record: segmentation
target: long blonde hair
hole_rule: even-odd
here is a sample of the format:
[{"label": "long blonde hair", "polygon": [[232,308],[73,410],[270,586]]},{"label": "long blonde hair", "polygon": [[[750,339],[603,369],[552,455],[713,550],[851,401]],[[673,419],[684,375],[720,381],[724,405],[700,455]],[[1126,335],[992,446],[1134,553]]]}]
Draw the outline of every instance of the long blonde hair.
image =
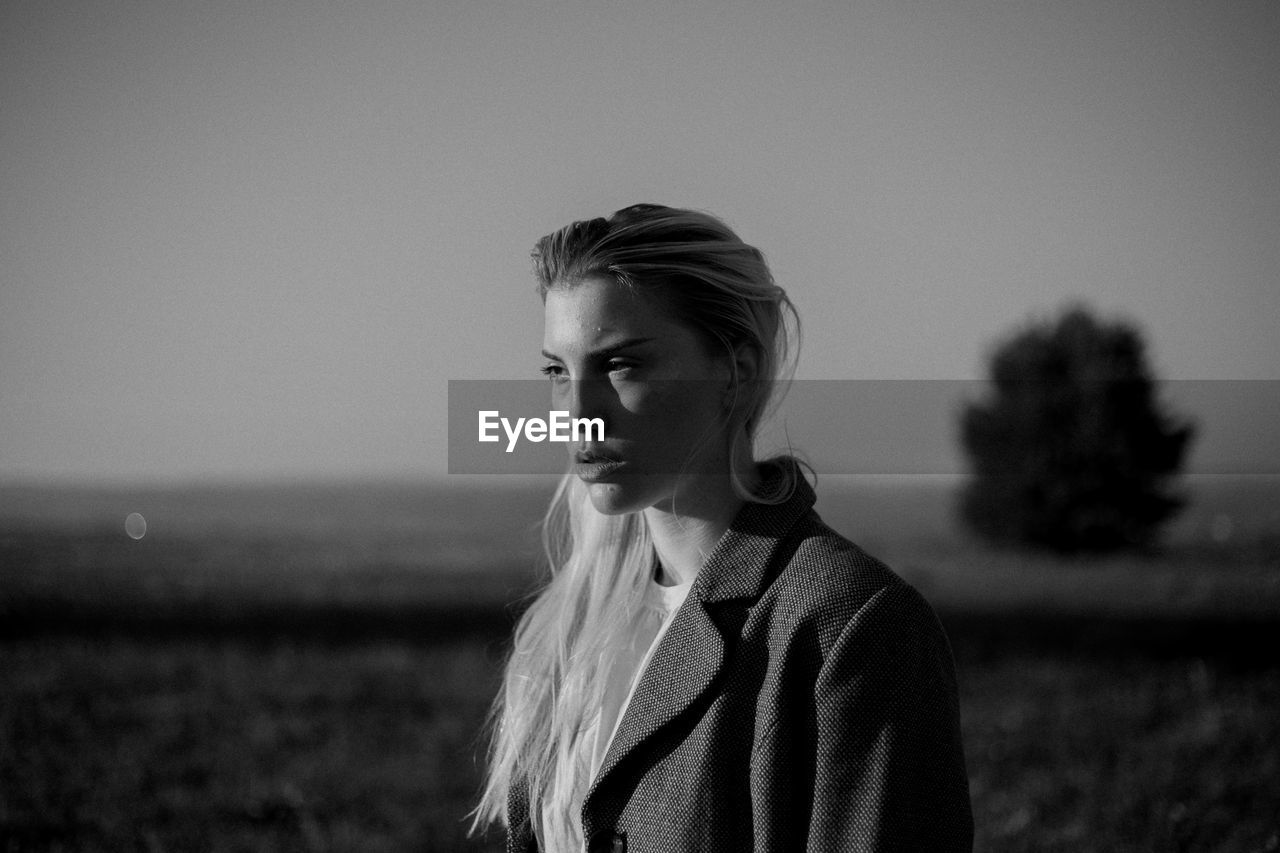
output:
[{"label": "long blonde hair", "polygon": [[[518,622],[502,688],[494,704],[487,779],[475,815],[475,826],[506,820],[507,798],[514,784],[526,786],[530,819],[544,849],[557,850],[571,837],[569,824],[577,815],[562,815],[549,826],[542,822],[542,804],[566,801],[580,771],[577,761],[618,649],[626,642],[654,564],[653,545],[642,513],[608,516],[595,510],[582,483],[570,472],[559,481],[542,529],[550,580]],[[791,338],[799,338],[799,319],[785,292],[775,284],[762,255],[717,218],[702,212],[645,204],[624,208],[611,217],[575,222],[539,240],[533,254],[539,294],[594,278],[606,278],[661,299],[673,316],[732,357],[744,347],[753,353],[757,367],[755,381],[735,383],[734,421],[730,423],[730,470],[735,490],[745,499],[772,503],[787,498],[788,492],[754,495],[745,476],[753,463],[755,431],[779,396],[774,393],[793,367]]]}]

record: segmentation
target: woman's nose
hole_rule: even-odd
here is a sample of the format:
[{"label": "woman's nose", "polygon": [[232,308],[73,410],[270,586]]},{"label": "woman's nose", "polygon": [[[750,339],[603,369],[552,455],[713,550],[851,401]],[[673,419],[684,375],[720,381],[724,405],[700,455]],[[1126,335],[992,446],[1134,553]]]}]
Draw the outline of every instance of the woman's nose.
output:
[{"label": "woman's nose", "polygon": [[605,419],[608,407],[607,396],[611,388],[607,380],[593,379],[573,379],[560,384],[557,390],[557,408],[568,411],[570,418],[598,418]]}]

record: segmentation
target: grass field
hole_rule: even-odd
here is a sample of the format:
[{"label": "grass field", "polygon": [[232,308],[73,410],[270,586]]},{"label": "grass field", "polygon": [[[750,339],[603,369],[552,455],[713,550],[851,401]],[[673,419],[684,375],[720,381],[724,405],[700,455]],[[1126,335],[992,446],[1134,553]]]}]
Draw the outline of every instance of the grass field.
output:
[{"label": "grass field", "polygon": [[[408,487],[80,491],[0,488],[0,850],[499,850],[498,838],[468,838],[465,819],[478,786],[482,723],[494,690],[513,601],[534,582],[532,530],[544,489],[495,492]],[[1159,554],[1086,563],[991,552],[950,528],[945,491],[935,483],[826,483],[822,508],[828,519],[895,565],[933,599],[952,635],[960,675],[965,736],[980,850],[1280,850],[1280,661],[1273,638],[1280,623],[1280,555],[1275,484],[1246,481],[1204,487]],[[151,528],[139,542],[124,536],[122,519],[131,510],[145,513]]]}]

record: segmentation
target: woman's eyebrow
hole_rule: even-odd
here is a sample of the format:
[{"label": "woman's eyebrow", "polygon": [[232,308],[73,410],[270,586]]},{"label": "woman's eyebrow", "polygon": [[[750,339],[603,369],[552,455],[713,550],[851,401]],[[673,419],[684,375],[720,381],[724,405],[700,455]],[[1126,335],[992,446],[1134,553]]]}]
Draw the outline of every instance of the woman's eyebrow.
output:
[{"label": "woman's eyebrow", "polygon": [[[656,337],[635,337],[612,343],[606,347],[588,353],[586,357],[598,359],[627,349],[654,341]],[[560,357],[544,349],[541,353],[543,357],[559,361]]]},{"label": "woman's eyebrow", "polygon": [[589,354],[593,357],[601,357],[615,353],[620,351],[651,342],[657,338],[652,337],[635,337],[613,343]]}]

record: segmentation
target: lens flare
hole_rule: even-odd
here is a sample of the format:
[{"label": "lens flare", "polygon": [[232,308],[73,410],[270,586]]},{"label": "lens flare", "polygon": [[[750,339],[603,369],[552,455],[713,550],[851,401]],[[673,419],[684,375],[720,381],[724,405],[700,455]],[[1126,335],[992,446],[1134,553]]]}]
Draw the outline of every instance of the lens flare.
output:
[{"label": "lens flare", "polygon": [[145,518],[140,513],[134,512],[129,514],[125,520],[125,531],[132,539],[137,540],[141,539],[146,533],[147,525]]}]

